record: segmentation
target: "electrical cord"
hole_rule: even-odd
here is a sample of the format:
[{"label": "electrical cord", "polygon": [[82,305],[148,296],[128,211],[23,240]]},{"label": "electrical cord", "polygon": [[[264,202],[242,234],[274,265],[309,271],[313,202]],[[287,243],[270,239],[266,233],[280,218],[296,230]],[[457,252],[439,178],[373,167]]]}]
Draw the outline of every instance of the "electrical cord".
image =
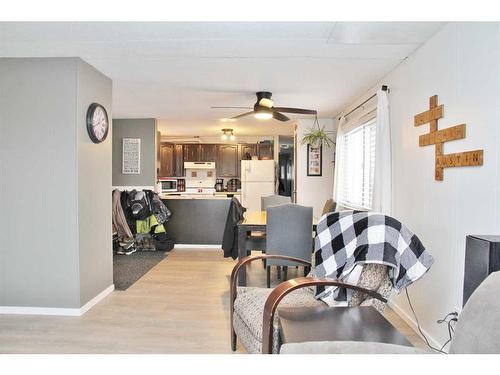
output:
[{"label": "electrical cord", "polygon": [[[440,349],[433,347],[429,342],[427,338],[423,332],[421,328],[417,317],[412,304],[410,300],[410,298],[407,287],[406,289],[405,287],[406,296],[411,310],[415,319],[417,326],[418,330],[424,339],[428,347],[438,352],[445,354],[447,354],[446,352],[442,350],[444,346]],[[446,345],[449,341],[444,344]]]},{"label": "electrical cord", "polygon": [[[443,345],[441,348],[442,351],[450,341],[451,342],[453,336],[454,330],[453,325],[452,327],[452,322],[456,322],[458,321],[457,316],[459,315],[455,312],[451,313],[449,313],[445,318],[437,321],[440,324],[446,321],[448,330],[449,338]],[[446,320],[448,316],[455,316],[448,321]]]}]

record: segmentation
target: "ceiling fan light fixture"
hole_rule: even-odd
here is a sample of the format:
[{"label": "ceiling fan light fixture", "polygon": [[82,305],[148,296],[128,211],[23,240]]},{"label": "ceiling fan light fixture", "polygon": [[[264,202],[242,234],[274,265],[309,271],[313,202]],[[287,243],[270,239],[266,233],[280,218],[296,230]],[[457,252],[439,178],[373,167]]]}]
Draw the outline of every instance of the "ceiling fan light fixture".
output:
[{"label": "ceiling fan light fixture", "polygon": [[268,111],[257,111],[259,112],[255,112],[254,115],[255,118],[261,120],[268,120],[272,118],[273,116],[272,112]]}]

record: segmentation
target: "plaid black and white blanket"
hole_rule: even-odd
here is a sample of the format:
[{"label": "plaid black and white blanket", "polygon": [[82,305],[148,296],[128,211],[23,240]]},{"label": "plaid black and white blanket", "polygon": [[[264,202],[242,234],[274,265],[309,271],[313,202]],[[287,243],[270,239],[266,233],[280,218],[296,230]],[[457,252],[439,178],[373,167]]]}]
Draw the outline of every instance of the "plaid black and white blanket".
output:
[{"label": "plaid black and white blanket", "polygon": [[[399,221],[389,216],[374,212],[358,211],[343,211],[328,214],[323,216],[318,223],[315,241],[315,267],[311,276],[332,278],[353,284],[358,281],[362,264],[371,263],[386,264],[389,268],[389,277],[397,293],[424,275],[434,262],[433,258],[425,249],[418,237]],[[316,298],[321,299],[329,305],[347,305],[353,292],[342,288],[332,287],[318,287],[316,291]]]}]

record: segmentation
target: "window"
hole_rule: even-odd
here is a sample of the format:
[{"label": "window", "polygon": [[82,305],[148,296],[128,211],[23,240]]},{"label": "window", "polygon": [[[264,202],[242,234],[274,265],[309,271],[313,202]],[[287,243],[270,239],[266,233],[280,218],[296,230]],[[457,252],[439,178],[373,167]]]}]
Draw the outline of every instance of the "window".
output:
[{"label": "window", "polygon": [[339,179],[337,187],[339,204],[354,209],[371,209],[372,205],[374,173],[376,129],[376,118],[371,118],[370,120],[362,122],[360,125],[350,129],[345,133],[340,141],[340,153],[338,163],[338,173]]}]

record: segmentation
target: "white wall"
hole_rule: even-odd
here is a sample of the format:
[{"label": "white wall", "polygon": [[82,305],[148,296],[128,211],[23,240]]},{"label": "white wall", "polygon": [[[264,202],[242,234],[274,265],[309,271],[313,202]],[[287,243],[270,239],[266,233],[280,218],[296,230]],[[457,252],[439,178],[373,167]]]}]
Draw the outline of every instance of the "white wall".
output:
[{"label": "white wall", "polygon": [[[333,149],[323,146],[322,159],[323,157],[322,168],[322,176],[307,176],[307,145],[300,143],[307,129],[313,126],[314,120],[304,119],[306,120],[298,120],[296,133],[297,141],[297,174],[296,179],[297,203],[301,205],[313,207],[313,215],[318,218],[320,217],[326,200],[333,197],[333,173],[334,169],[333,158]],[[332,119],[320,119],[319,121],[321,126],[326,125],[326,130],[333,131],[336,124]],[[332,138],[335,139],[335,134],[332,134]]]},{"label": "white wall", "polygon": [[[436,320],[461,306],[464,269],[465,239],[467,234],[498,234],[500,229],[500,210],[499,197],[500,175],[500,115],[498,101],[500,94],[500,27],[498,23],[453,23],[446,26],[398,67],[375,86],[365,97],[369,96],[384,83],[390,87],[389,103],[392,132],[393,177],[393,215],[412,229],[435,258],[435,263],[429,273],[408,289],[422,328],[436,342],[443,343],[447,338],[446,327],[437,325]],[[440,129],[466,122],[466,139],[445,143],[443,152],[450,153],[484,148],[484,165],[480,167],[451,168],[444,171],[444,182],[434,181],[434,146],[418,147],[418,136],[429,131],[429,126],[413,127],[413,115],[428,109],[429,96],[438,95],[439,103],[444,105],[444,118],[437,123]],[[395,308],[404,317],[412,317],[404,295],[395,299]],[[365,98],[358,98],[350,109]]]}]

